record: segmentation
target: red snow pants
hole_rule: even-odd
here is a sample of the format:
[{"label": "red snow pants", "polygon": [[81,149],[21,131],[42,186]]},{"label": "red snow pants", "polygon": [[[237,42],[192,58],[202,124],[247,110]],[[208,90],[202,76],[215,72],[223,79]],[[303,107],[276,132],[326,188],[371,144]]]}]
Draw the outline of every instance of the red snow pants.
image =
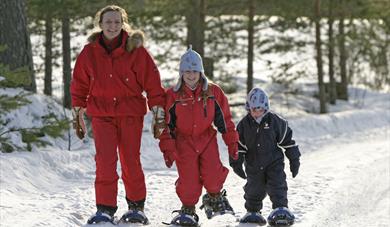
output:
[{"label": "red snow pants", "polygon": [[[218,193],[222,188],[229,171],[226,167],[224,167],[220,159],[216,135],[215,132],[210,135],[200,136],[204,138],[194,138],[191,136],[182,136],[178,135],[176,139],[176,144],[178,159],[177,157],[176,164],[179,176],[176,185],[176,192],[183,205],[188,206],[192,206],[196,205],[202,192],[203,185],[208,193]],[[201,143],[204,142],[204,150],[195,150],[199,146],[194,146],[194,143]]]},{"label": "red snow pants", "polygon": [[122,173],[122,178],[125,188],[126,196],[129,200],[136,201],[145,199],[146,195],[146,191],[145,180],[140,160],[140,148],[143,123],[143,117],[122,116],[124,117],[92,117],[92,127],[94,136],[96,152],[95,158],[96,166],[95,191],[96,199],[96,204],[117,207],[118,178],[117,170],[118,152],[120,161]]}]

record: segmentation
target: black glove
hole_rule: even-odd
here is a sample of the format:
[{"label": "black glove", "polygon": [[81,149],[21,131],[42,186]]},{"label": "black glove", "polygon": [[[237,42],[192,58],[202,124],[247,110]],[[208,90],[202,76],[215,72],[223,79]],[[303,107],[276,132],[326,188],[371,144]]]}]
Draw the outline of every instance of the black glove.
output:
[{"label": "black glove", "polygon": [[248,178],[247,177],[244,170],[243,171],[243,167],[244,159],[245,159],[244,154],[239,152],[237,161],[235,160],[230,157],[229,158],[229,163],[231,167],[232,167],[234,172],[240,177],[244,179]]},{"label": "black glove", "polygon": [[297,175],[299,171],[300,164],[300,160],[299,158],[295,158],[295,159],[290,160],[290,170],[292,174],[292,176],[294,179]]},{"label": "black glove", "polygon": [[244,179],[248,178],[247,177],[243,169],[243,166],[241,165],[236,165],[238,166],[233,166],[233,171],[240,177]]}]

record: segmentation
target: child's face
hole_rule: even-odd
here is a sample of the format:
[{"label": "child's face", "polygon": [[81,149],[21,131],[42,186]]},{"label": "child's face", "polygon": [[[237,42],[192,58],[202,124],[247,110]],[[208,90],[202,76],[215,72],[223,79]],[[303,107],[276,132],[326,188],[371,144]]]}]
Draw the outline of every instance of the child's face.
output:
[{"label": "child's face", "polygon": [[197,85],[199,81],[200,77],[200,72],[192,71],[185,71],[183,75],[183,79],[186,85],[191,88],[195,88]]},{"label": "child's face", "polygon": [[250,111],[251,116],[256,119],[262,116],[265,112],[265,110],[264,109],[259,107],[260,108],[251,108]]}]

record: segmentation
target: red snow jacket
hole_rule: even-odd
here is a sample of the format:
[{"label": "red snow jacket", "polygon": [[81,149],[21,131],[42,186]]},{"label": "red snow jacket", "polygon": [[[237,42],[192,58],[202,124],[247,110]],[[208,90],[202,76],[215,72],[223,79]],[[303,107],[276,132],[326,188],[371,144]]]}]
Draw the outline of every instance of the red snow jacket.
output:
[{"label": "red snow jacket", "polygon": [[194,92],[185,85],[177,92],[174,92],[172,88],[167,91],[166,106],[166,113],[168,128],[160,138],[160,147],[161,151],[176,151],[176,144],[183,140],[182,138],[191,139],[195,151],[201,153],[205,148],[211,139],[215,137],[216,131],[212,124],[214,124],[219,132],[220,132],[226,145],[237,143],[239,139],[232,118],[227,98],[220,87],[214,84],[209,83],[206,90],[202,90],[203,85],[199,85]]},{"label": "red snow jacket", "polygon": [[[87,114],[91,116],[142,116],[146,114],[146,102],[150,108],[156,105],[165,106],[165,93],[162,87],[159,72],[152,58],[143,46],[129,50],[129,46],[127,42],[131,42],[132,38],[124,31],[121,32],[120,46],[110,53],[105,48],[101,33],[97,35],[95,40],[86,45],[77,58],[74,70],[71,84],[72,106],[87,107]],[[146,90],[147,99],[141,94]]]}]

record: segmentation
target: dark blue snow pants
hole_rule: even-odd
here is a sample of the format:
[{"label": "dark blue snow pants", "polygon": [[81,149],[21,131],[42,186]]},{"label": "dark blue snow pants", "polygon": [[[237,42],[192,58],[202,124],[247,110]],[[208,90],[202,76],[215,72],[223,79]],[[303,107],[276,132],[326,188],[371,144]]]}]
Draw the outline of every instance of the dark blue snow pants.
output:
[{"label": "dark blue snow pants", "polygon": [[260,211],[263,206],[262,202],[265,197],[268,194],[272,203],[272,208],[274,209],[278,207],[288,207],[287,192],[288,189],[286,179],[286,175],[284,171],[284,164],[283,160],[277,160],[265,168],[264,170],[253,173],[248,173],[247,178],[247,182],[244,188],[245,193],[244,197],[246,201],[245,203],[245,207],[248,211],[255,212]]}]

